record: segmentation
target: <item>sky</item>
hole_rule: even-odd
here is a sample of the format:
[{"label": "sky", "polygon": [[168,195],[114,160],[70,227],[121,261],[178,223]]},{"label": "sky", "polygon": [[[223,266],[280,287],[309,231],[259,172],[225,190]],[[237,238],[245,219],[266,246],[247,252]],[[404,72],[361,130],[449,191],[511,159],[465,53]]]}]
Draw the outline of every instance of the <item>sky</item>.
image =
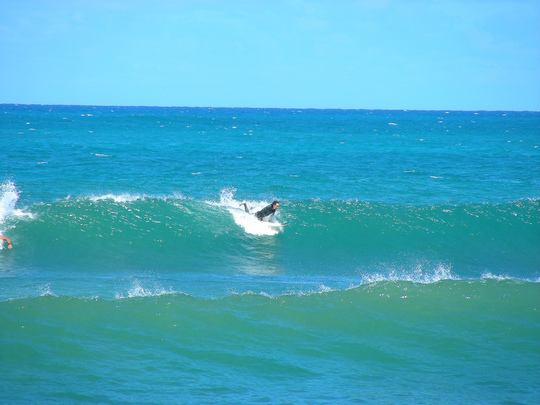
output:
[{"label": "sky", "polygon": [[0,103],[35,104],[238,107],[443,110],[540,110],[540,0],[102,0],[0,0]]}]

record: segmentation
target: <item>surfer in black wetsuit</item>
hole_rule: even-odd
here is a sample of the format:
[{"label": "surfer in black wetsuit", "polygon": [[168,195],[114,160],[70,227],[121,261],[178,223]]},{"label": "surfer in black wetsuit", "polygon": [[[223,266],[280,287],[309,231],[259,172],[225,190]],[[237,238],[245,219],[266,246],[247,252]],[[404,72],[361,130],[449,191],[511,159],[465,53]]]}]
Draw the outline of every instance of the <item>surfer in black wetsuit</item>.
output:
[{"label": "surfer in black wetsuit", "polygon": [[[267,217],[271,215],[273,220],[276,211],[279,207],[279,205],[280,205],[278,201],[274,201],[273,203],[267,206],[261,210],[255,213],[254,215],[262,222],[263,218]],[[248,207],[245,201],[244,201],[239,205],[241,206],[243,205],[245,210],[249,215],[250,213],[249,209]]]}]

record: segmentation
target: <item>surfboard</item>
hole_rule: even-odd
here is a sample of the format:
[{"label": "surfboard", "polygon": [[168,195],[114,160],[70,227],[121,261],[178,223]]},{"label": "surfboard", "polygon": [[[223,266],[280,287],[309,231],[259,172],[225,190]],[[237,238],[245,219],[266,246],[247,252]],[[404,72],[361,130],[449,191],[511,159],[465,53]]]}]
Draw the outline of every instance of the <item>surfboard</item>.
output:
[{"label": "surfboard", "polygon": [[260,221],[260,223],[264,224],[270,227],[284,227],[288,225],[286,224],[282,224],[274,223],[266,221]]}]

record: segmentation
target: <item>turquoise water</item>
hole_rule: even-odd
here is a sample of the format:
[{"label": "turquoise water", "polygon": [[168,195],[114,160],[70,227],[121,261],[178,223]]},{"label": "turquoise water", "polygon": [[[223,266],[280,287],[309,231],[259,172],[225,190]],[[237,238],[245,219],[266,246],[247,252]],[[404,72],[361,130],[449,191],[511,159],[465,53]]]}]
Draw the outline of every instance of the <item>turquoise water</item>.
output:
[{"label": "turquoise water", "polygon": [[[0,110],[0,232],[12,240],[14,249],[0,249],[0,397],[4,403],[131,403],[234,404],[241,403],[540,404],[540,114],[533,112],[375,111],[52,106],[1,105]],[[276,199],[282,203],[275,220],[288,226],[275,229],[259,223],[238,205],[243,199],[255,210]]]}]

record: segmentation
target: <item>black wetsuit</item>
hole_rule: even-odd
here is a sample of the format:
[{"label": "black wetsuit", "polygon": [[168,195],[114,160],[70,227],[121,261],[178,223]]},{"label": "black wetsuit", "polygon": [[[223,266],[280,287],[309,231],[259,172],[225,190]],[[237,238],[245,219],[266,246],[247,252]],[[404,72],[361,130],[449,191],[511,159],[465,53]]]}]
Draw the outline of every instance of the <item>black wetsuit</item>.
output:
[{"label": "black wetsuit", "polygon": [[[272,203],[254,214],[258,219],[262,221],[264,217],[266,217],[270,215],[274,215],[277,209],[273,209],[273,203]],[[243,203],[245,211],[248,213],[250,213],[249,209],[246,203]]]},{"label": "black wetsuit", "polygon": [[273,204],[270,204],[261,210],[255,213],[255,216],[260,220],[261,220],[265,217],[269,216],[270,215],[274,215],[276,211],[276,209],[273,209]]}]

